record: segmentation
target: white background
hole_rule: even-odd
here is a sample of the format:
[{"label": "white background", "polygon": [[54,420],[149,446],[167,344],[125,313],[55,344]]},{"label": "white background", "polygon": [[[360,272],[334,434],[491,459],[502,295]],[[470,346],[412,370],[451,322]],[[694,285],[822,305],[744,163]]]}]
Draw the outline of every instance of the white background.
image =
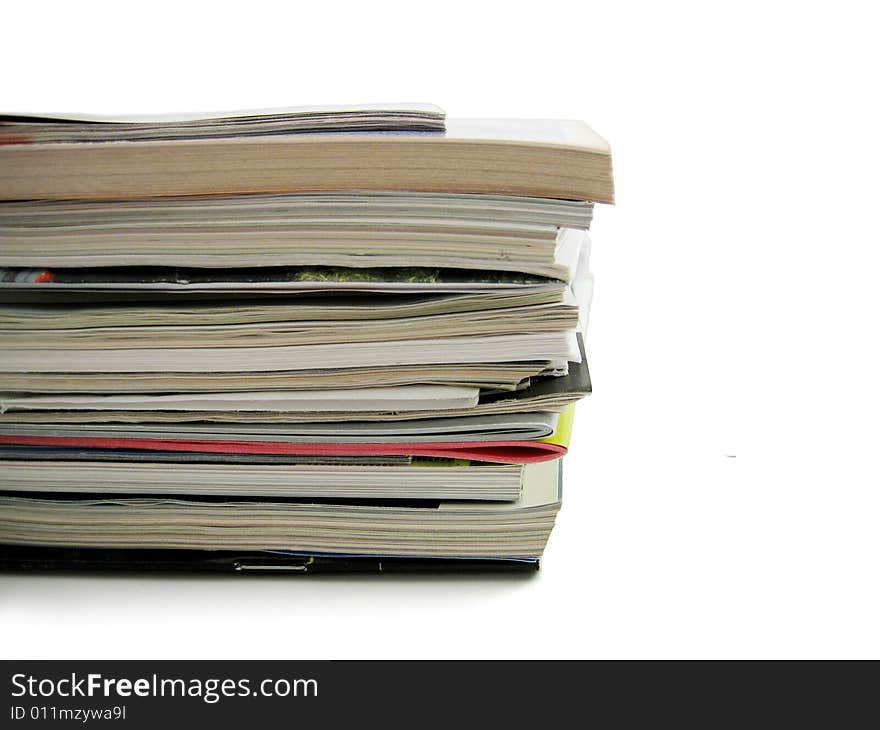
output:
[{"label": "white background", "polygon": [[730,3],[504,3],[247,3],[161,4],[15,3],[2,13],[0,105],[12,111],[150,112],[390,101],[435,101],[452,115],[583,118],[613,143],[618,205],[597,207],[593,231],[596,289],[588,345],[595,394],[578,408],[572,453],[566,462],[565,504],[538,576],[531,578],[340,578],[262,579],[0,576],[0,657],[140,658],[880,657],[878,399],[878,203],[877,22],[868,3]]}]

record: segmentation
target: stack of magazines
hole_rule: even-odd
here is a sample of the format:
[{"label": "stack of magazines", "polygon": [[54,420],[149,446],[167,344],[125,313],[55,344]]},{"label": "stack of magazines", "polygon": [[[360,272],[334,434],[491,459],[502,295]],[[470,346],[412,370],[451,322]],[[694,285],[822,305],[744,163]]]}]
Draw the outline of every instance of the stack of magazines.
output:
[{"label": "stack of magazines", "polygon": [[614,202],[608,143],[579,121],[449,120],[437,107],[384,105],[280,110],[150,118],[7,115],[0,122],[0,567],[183,569],[283,572],[433,570],[532,570],[537,567],[561,504],[562,462],[571,434],[574,404],[591,390],[583,339],[592,291],[588,235],[594,202]]}]

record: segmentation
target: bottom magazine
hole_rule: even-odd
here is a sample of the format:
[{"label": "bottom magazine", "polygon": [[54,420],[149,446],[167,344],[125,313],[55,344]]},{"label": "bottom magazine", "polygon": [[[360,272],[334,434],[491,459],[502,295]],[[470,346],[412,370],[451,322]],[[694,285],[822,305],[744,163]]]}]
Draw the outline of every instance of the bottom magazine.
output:
[{"label": "bottom magazine", "polygon": [[181,549],[123,549],[48,547],[27,547],[12,545],[0,545],[0,571],[60,571],[203,572],[254,575],[326,574],[335,573],[454,573],[499,572],[531,573],[539,570],[538,558],[446,558],[362,556],[278,553],[267,551],[225,551]]}]

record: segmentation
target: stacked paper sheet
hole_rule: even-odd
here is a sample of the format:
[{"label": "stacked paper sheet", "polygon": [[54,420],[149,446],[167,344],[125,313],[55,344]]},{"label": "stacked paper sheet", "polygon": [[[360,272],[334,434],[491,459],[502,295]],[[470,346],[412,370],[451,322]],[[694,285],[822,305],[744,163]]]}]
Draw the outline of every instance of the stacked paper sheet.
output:
[{"label": "stacked paper sheet", "polygon": [[[0,539],[5,567],[168,567],[314,571],[382,568],[382,560],[418,568],[536,568],[561,503],[561,458],[569,446],[575,402],[591,391],[583,339],[592,290],[588,238],[594,202],[613,198],[608,145],[584,125],[573,122],[474,121],[445,125],[442,110],[390,105],[135,120],[26,115],[0,117],[0,295]],[[339,184],[348,154],[359,159],[355,188]],[[212,173],[199,171],[201,145],[208,145],[217,162]]]}]

